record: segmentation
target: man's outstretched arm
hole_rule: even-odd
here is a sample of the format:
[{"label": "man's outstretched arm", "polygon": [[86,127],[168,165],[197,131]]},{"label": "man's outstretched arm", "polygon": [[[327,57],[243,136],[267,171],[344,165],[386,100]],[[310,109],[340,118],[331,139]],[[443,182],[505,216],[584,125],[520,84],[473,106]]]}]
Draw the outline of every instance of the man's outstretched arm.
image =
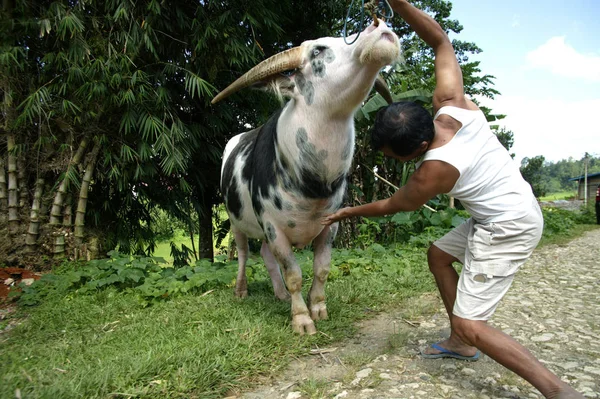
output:
[{"label": "man's outstretched arm", "polygon": [[445,105],[451,105],[466,109],[463,84],[462,73],[449,38],[441,27],[434,19],[424,12],[415,7],[405,0],[389,0],[390,4],[394,11],[402,17],[407,22],[420,38],[424,40],[434,50],[435,56],[435,67],[436,87],[434,92],[433,101],[434,114],[440,108]]}]

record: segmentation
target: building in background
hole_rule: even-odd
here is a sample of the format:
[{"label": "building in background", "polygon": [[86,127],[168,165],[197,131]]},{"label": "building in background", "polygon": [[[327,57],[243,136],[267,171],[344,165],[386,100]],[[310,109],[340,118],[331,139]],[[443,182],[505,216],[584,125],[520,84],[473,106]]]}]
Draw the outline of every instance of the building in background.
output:
[{"label": "building in background", "polygon": [[[598,186],[600,185],[600,173],[587,174],[587,199],[588,203],[594,203]],[[586,179],[584,174],[582,176],[570,178],[569,181],[578,181],[578,187],[576,199],[581,200],[585,200],[586,190]]]}]

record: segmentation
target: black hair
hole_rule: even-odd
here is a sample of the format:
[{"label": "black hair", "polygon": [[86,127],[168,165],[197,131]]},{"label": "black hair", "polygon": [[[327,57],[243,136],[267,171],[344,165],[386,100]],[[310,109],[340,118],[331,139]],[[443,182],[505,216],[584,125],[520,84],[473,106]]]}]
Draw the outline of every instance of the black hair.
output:
[{"label": "black hair", "polygon": [[371,145],[374,150],[379,150],[384,147],[389,147],[397,156],[406,156],[412,154],[420,145],[423,141],[432,142],[435,132],[433,119],[430,113],[426,109],[414,102],[404,101],[402,102],[396,102],[380,109],[377,114],[371,134]]}]

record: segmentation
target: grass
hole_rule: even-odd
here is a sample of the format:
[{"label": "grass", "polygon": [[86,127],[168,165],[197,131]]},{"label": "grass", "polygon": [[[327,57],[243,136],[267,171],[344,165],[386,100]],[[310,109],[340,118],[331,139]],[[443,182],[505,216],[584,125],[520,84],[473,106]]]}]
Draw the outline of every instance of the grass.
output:
[{"label": "grass", "polygon": [[577,192],[573,191],[563,191],[561,192],[560,192],[549,194],[543,197],[539,197],[540,201],[546,201],[565,200],[570,200],[574,198]]},{"label": "grass", "polygon": [[[71,293],[65,297],[52,297],[37,307],[23,307],[8,320],[19,318],[25,320],[9,332],[0,333],[0,398],[14,397],[17,389],[24,398],[113,398],[124,397],[147,398],[217,398],[238,393],[264,377],[275,376],[291,358],[305,354],[316,345],[326,347],[355,333],[355,323],[380,311],[401,307],[407,309],[403,317],[410,318],[432,311],[429,305],[415,306],[414,298],[436,289],[427,267],[425,248],[386,248],[375,246],[365,251],[335,250],[331,275],[327,287],[329,320],[316,323],[318,330],[324,333],[311,336],[298,336],[291,331],[290,304],[275,301],[270,282],[262,265],[256,266],[258,278],[249,285],[250,296],[244,300],[234,299],[231,287],[164,300],[146,307],[131,293],[107,289],[88,295]],[[310,254],[303,250],[296,255],[304,269],[304,295],[311,285]],[[318,381],[309,382],[300,389],[311,397],[319,397],[324,388]],[[598,226],[576,226],[562,242]],[[547,239],[542,245],[560,241]],[[402,345],[402,337],[391,345]],[[353,362],[350,356],[346,361],[350,367]]]},{"label": "grass", "polygon": [[[171,242],[177,245],[178,248],[181,248],[182,244],[186,245],[189,249],[193,248],[192,243],[190,236],[186,234],[182,230],[177,230],[172,238],[158,242],[156,246],[155,250],[152,256],[164,258],[169,264],[173,264],[173,258],[171,255]],[[198,248],[198,236],[194,234],[194,244],[197,252]],[[219,249],[214,247],[215,254],[217,254]],[[227,243],[227,239],[223,241]]]},{"label": "grass", "polygon": [[[17,389],[26,398],[96,398],[119,397],[154,398],[218,398],[248,386],[262,376],[271,376],[287,364],[291,357],[305,354],[316,344],[322,347],[355,333],[354,323],[390,305],[434,288],[433,281],[429,275],[423,250],[404,250],[381,253],[361,253],[336,251],[337,273],[327,285],[329,320],[319,322],[316,327],[323,333],[312,336],[298,336],[291,331],[290,304],[275,301],[270,283],[266,277],[249,284],[250,296],[242,301],[233,297],[232,288],[218,289],[206,295],[186,295],[145,307],[131,294],[109,289],[86,295],[72,293],[66,297],[50,299],[37,307],[22,307],[17,317],[27,317],[26,321],[9,332],[0,335],[0,397],[14,397]],[[375,270],[374,261],[398,265],[396,272]],[[310,285],[310,273],[307,269],[304,284],[305,295]],[[353,261],[372,259],[358,267]],[[305,387],[316,394],[321,387]],[[297,254],[299,258],[308,256],[305,252]],[[345,277],[342,270],[351,270]]]},{"label": "grass", "polygon": [[554,235],[547,237],[542,237],[538,246],[538,248],[542,247],[546,245],[565,245],[567,244],[576,237],[579,237],[585,233],[585,232],[594,230],[600,228],[600,226],[596,225],[588,224],[575,224],[570,230],[569,235]]}]

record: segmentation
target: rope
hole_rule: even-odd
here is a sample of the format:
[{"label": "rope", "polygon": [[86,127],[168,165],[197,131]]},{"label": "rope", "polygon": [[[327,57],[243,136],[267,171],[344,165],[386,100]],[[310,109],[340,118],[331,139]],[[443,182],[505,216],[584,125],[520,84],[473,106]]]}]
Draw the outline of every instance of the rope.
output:
[{"label": "rope", "polygon": [[350,44],[347,40],[347,23],[349,19],[351,10],[352,10],[355,0],[352,0],[349,7],[344,23],[343,34],[345,43],[349,45],[353,44],[359,37],[364,28],[365,10],[370,13],[373,18],[375,26],[378,26],[379,22],[378,15],[382,15],[387,21],[393,17],[393,11],[387,0],[371,0],[365,5],[365,0],[361,0],[360,25],[359,32],[354,40]]}]

